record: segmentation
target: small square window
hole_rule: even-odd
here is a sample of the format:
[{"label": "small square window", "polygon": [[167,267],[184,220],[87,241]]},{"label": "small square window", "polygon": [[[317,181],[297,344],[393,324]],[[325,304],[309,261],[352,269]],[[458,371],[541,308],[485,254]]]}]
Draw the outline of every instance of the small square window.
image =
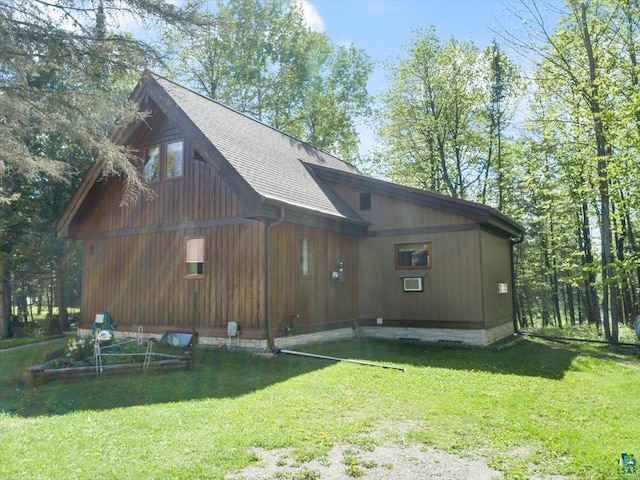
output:
[{"label": "small square window", "polygon": [[159,180],[159,172],[160,150],[160,145],[156,145],[146,149],[145,152],[144,177],[145,182],[155,182]]},{"label": "small square window", "polygon": [[183,176],[184,152],[184,142],[182,140],[166,144],[166,178],[172,178]]},{"label": "small square window", "polygon": [[204,238],[191,238],[186,240],[186,273],[187,277],[193,277],[202,276],[204,271],[203,269],[204,257]]},{"label": "small square window", "polygon": [[371,199],[371,193],[366,192],[368,193],[360,193],[360,211],[366,211],[371,210],[372,206]]},{"label": "small square window", "polygon": [[422,269],[431,268],[431,243],[414,243],[410,244],[395,244],[395,253],[396,269]]}]

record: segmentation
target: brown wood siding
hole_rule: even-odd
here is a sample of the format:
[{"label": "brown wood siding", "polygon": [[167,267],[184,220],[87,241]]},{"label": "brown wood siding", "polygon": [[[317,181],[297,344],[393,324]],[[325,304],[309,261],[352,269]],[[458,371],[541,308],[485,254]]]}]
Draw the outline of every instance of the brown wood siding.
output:
[{"label": "brown wood siding", "polygon": [[[359,239],[359,318],[378,318],[448,322],[483,322],[479,230],[461,232],[449,232],[425,235],[413,235],[391,236]],[[423,292],[403,292],[402,276],[410,277],[414,275],[411,271],[400,271],[395,268],[394,247],[395,243],[410,243],[414,242],[432,242],[432,266],[426,273]]]},{"label": "brown wood siding", "polygon": [[[138,150],[140,156],[144,156],[145,148],[157,144],[162,146],[161,152],[163,157],[167,142],[183,139],[185,143],[183,177],[171,178],[148,184],[156,197],[152,199],[140,198],[136,203],[128,206],[120,206],[122,198],[122,186],[120,182],[111,179],[109,189],[96,206],[91,218],[80,231],[80,236],[89,232],[103,232],[143,227],[149,227],[218,218],[233,218],[241,215],[238,199],[210,165],[191,158],[191,146],[188,138],[162,117],[152,121],[153,132],[146,129],[133,146]],[[92,202],[90,193],[87,201]]]},{"label": "brown wood siding", "polygon": [[[513,322],[512,285],[512,278],[510,264],[510,245],[508,240],[499,238],[487,232],[481,232],[482,261],[482,282],[484,294],[484,314],[486,322],[499,323]],[[508,294],[498,294],[498,282],[505,282],[508,286]]]},{"label": "brown wood siding", "polygon": [[[419,205],[371,192],[371,210],[359,211],[360,194],[367,191],[332,183],[333,188],[365,219],[370,222],[369,237],[359,239],[358,263],[359,267],[359,318],[365,319],[380,318],[387,319],[387,325],[397,321],[406,326],[424,323],[425,327],[457,323],[480,324],[484,322],[483,299],[480,241],[480,228],[473,219],[441,210]],[[403,272],[395,268],[394,244],[430,242],[432,247],[431,268],[427,270],[424,279],[424,292],[403,292],[402,277],[414,275],[409,271]]]},{"label": "brown wood siding", "polygon": [[[238,321],[243,329],[254,330],[263,328],[266,309],[263,287],[264,279],[264,248],[261,244],[264,227],[259,221],[252,223],[202,229],[182,230],[87,240],[84,246],[84,260],[82,308],[82,321],[84,326],[91,326],[96,312],[106,311],[114,322],[124,326],[155,326],[161,329],[190,329],[194,325],[199,329],[226,328],[227,322]],[[205,239],[204,275],[200,278],[186,278],[185,247],[186,238],[201,236]]]},{"label": "brown wood siding", "polygon": [[[351,324],[357,317],[357,238],[312,228],[284,223],[273,228],[271,232],[272,264],[271,268],[272,276],[272,326],[275,336],[303,334],[330,328],[339,324]],[[302,274],[300,262],[300,238],[310,239],[311,267],[310,274],[306,276]],[[342,281],[331,280],[331,273],[338,261],[343,261],[344,276]]]},{"label": "brown wood siding", "polygon": [[360,214],[363,219],[371,222],[370,231],[386,230],[413,227],[427,227],[446,226],[475,223],[472,219],[447,212],[410,203],[375,193],[371,193],[371,209],[363,211],[359,209],[360,194],[366,191],[337,184],[331,184],[332,188],[351,205],[354,210]]}]

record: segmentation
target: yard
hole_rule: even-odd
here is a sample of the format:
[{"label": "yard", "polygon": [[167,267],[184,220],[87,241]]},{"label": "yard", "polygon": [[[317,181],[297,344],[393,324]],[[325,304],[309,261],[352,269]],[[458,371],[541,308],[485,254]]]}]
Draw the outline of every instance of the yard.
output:
[{"label": "yard", "polygon": [[[464,466],[486,467],[488,477],[519,478],[638,478],[617,464],[624,454],[640,456],[639,393],[640,365],[638,351],[527,339],[501,350],[430,346],[358,341],[310,346],[300,350],[334,356],[405,366],[407,372],[286,355],[268,356],[205,349],[197,351],[196,369],[31,387],[15,384],[19,369],[42,361],[47,350],[59,349],[64,340],[0,353],[0,478],[228,478],[242,471],[238,478],[322,479],[331,468],[342,478],[427,478],[429,466],[451,475],[437,478],[466,478]],[[423,469],[419,477],[404,470],[412,465]]]}]

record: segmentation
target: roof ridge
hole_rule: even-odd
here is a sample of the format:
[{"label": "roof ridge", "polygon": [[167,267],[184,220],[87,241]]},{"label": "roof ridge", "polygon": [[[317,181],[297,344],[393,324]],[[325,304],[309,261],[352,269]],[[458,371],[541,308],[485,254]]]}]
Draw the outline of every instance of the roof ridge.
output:
[{"label": "roof ridge", "polygon": [[289,134],[272,126],[217,100],[211,98],[193,89],[180,84],[173,80],[172,80],[165,76],[148,69],[145,69],[143,76],[150,76],[164,80],[181,89],[187,91],[208,101],[216,104],[249,120],[261,126],[269,129],[323,154],[331,157],[340,162],[341,162],[357,171],[357,167],[349,162],[337,156]]}]

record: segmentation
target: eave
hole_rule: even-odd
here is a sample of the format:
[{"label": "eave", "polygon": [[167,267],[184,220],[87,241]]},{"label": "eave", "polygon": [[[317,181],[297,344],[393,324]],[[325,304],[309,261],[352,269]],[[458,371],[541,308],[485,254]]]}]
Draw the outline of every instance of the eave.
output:
[{"label": "eave", "polygon": [[475,220],[486,230],[504,237],[520,237],[524,232],[524,228],[519,224],[507,216],[488,206],[439,194],[393,183],[386,181],[351,173],[339,171],[315,165],[309,165],[320,179],[328,182],[340,184],[390,197],[407,202],[449,212]]}]

